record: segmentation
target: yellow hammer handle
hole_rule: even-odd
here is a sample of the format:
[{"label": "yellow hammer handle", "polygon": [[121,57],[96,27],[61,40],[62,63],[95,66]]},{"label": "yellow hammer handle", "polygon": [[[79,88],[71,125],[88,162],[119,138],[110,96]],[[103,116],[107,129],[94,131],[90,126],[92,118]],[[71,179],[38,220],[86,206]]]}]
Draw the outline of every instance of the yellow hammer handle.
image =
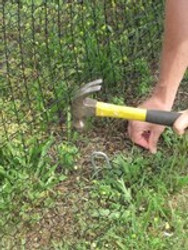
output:
[{"label": "yellow hammer handle", "polygon": [[145,109],[137,108],[122,106],[111,104],[101,102],[97,102],[96,109],[96,116],[103,117],[124,118],[122,119],[133,120],[146,121],[147,110]]}]

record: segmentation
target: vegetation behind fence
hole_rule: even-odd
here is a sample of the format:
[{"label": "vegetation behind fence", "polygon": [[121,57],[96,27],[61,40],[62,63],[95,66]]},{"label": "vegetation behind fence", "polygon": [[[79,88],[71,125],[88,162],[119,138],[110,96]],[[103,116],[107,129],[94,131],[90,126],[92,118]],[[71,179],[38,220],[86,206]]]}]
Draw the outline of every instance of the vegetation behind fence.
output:
[{"label": "vegetation behind fence", "polygon": [[1,17],[2,29],[2,35],[1,51],[3,55],[1,64],[2,68],[0,103],[1,107],[1,120],[0,125],[1,145],[15,137],[26,147],[28,140],[37,134],[39,140],[45,138],[44,131],[49,135],[49,131],[53,125],[57,128],[59,124],[66,124],[69,114],[69,106],[73,90],[82,84],[99,77],[104,79],[104,92],[109,100],[111,95],[127,100],[130,94],[141,95],[148,91],[148,87],[153,83],[152,72],[158,59],[161,38],[162,22],[162,4],[151,1],[49,1],[23,1],[7,1],[3,0]]},{"label": "vegetation behind fence", "polygon": [[[175,182],[170,167],[181,161],[182,173],[186,165],[186,157],[177,153],[175,161],[170,155],[168,164],[165,157],[160,154],[157,158],[148,160],[141,156],[122,158],[119,154],[113,163],[113,172],[105,168],[104,173],[99,175],[99,179],[93,177],[87,161],[83,161],[84,153],[80,151],[80,145],[89,143],[89,138],[83,137],[72,129],[70,104],[74,91],[83,84],[98,78],[103,78],[103,90],[96,98],[119,104],[125,103],[135,105],[137,99],[148,94],[156,80],[160,52],[163,27],[163,1],[142,0],[138,1],[120,0],[77,0],[73,1],[55,0],[2,0],[0,17],[1,29],[1,37],[0,50],[1,54],[0,101],[0,249],[55,249],[123,249],[125,242],[129,249],[138,249],[146,239],[144,235],[147,227],[152,222],[154,217],[163,222],[168,216],[168,211],[161,209],[155,204],[163,204],[164,200],[162,196],[157,197],[157,203],[153,199],[154,189],[158,187],[158,178],[166,183],[163,189],[163,194]],[[147,239],[150,249],[156,249],[158,243],[153,233],[151,239]],[[146,222],[142,221],[142,211],[147,205],[151,205],[143,216]],[[135,243],[136,231],[140,232],[140,242]],[[186,152],[186,143],[181,142],[181,152]],[[164,168],[161,175],[159,175],[158,161]],[[168,170],[172,179],[165,182],[165,177]],[[147,180],[146,189],[141,193],[142,186],[145,181],[145,175]],[[170,148],[173,143],[167,136],[166,142]],[[138,221],[133,220],[141,214]],[[127,234],[127,238],[119,237]]]}]

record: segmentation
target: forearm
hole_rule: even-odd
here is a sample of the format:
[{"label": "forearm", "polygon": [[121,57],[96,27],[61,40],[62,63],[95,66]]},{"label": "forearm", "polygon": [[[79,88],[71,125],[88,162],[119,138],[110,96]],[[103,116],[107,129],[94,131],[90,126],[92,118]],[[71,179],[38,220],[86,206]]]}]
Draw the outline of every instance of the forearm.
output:
[{"label": "forearm", "polygon": [[160,74],[159,81],[154,90],[154,96],[157,96],[168,108],[172,107],[179,85],[188,66],[188,0],[167,0],[166,3],[165,33],[164,34],[163,48],[161,61]]}]

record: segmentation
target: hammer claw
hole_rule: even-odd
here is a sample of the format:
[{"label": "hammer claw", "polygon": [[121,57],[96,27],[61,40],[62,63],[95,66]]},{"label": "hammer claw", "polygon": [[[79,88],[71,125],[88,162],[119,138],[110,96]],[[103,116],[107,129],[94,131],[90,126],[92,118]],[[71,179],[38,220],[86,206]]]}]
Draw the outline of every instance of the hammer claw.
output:
[{"label": "hammer claw", "polygon": [[93,81],[85,85],[78,90],[78,93],[82,93],[82,91],[86,91],[85,90],[95,86],[101,85],[102,81],[102,79],[98,79],[98,80]]},{"label": "hammer claw", "polygon": [[101,84],[102,84],[102,79],[98,79],[96,80],[91,82],[85,85],[84,86],[82,89],[85,88],[83,89],[87,88]]},{"label": "hammer claw", "polygon": [[89,95],[90,94],[94,93],[98,91],[100,91],[102,86],[101,85],[97,85],[95,86],[86,88],[79,90],[77,94],[76,94],[74,99],[79,99],[79,98],[83,99]]},{"label": "hammer claw", "polygon": [[76,92],[75,95],[74,99],[83,98],[87,96],[87,95],[95,92],[100,91],[101,87],[102,79],[97,79],[99,80],[96,80],[85,85]]}]

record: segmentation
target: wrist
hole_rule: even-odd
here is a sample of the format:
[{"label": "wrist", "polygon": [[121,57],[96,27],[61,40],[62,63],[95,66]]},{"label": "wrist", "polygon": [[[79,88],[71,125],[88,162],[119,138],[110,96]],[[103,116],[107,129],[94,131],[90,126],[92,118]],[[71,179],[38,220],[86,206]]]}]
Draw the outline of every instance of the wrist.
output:
[{"label": "wrist", "polygon": [[172,110],[171,109],[172,107],[175,99],[176,93],[177,90],[175,90],[166,85],[167,84],[158,83],[155,88],[153,92],[152,97],[153,98],[157,100],[166,107],[166,109]]}]

